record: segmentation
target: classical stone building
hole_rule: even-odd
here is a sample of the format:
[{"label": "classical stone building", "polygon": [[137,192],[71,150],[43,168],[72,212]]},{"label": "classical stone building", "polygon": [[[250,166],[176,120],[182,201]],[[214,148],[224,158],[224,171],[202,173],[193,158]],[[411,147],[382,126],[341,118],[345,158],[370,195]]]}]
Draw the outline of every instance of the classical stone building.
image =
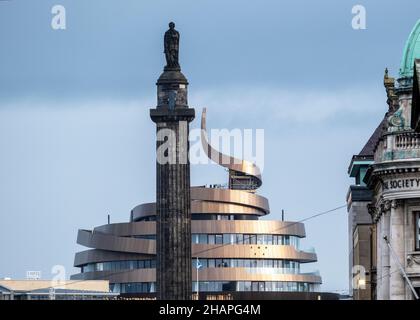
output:
[{"label": "classical stone building", "polygon": [[[351,186],[348,198],[349,210],[350,266],[353,278],[362,279],[362,286],[353,283],[353,297],[363,299],[415,299],[420,289],[420,172],[419,83],[418,78],[420,70],[420,50],[420,20],[411,33],[404,50],[399,76],[396,81],[385,72],[384,83],[386,89],[388,109],[383,120],[367,144],[366,151],[353,157],[349,172],[351,176],[356,178],[356,186]],[[356,269],[365,269],[365,278]],[[358,246],[365,249],[356,250]],[[359,263],[363,268],[357,267]]]},{"label": "classical stone building", "polygon": [[[348,171],[350,176],[355,178],[355,184],[350,186],[347,196],[348,211],[349,263],[350,294],[357,300],[371,300],[374,289],[372,286],[372,276],[371,271],[373,267],[372,262],[372,256],[373,252],[372,239],[375,230],[372,223],[372,219],[368,212],[367,206],[372,199],[372,192],[363,181],[367,169],[373,162],[373,150],[375,145],[379,138],[379,133],[381,129],[381,124],[358,155],[353,156]],[[363,281],[364,279],[365,283],[359,283]]]}]

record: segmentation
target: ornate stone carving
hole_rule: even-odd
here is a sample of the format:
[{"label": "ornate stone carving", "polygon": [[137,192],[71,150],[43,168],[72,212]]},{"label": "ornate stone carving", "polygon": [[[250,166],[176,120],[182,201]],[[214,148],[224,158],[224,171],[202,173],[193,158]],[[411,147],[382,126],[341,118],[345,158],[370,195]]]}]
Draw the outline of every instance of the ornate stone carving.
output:
[{"label": "ornate stone carving", "polygon": [[420,257],[413,255],[408,255],[407,258],[407,264],[410,268],[411,267],[415,264],[418,265],[420,265]]},{"label": "ornate stone carving", "polygon": [[375,215],[376,211],[376,209],[375,205],[371,204],[368,204],[367,206],[369,214],[373,217]]},{"label": "ornate stone carving", "polygon": [[367,206],[369,214],[371,215],[373,221],[377,221],[379,219],[381,212],[381,210],[376,206],[372,204],[368,204]]},{"label": "ornate stone carving", "polygon": [[395,209],[403,205],[405,203],[401,200],[397,199],[393,200],[392,201],[391,207],[394,209]]},{"label": "ornate stone carving", "polygon": [[387,102],[389,107],[389,111],[387,112],[393,112],[397,110],[398,108],[398,98],[396,94],[395,93],[395,80],[394,78],[389,76],[389,72],[387,67],[385,70],[384,79],[384,84],[387,94]]},{"label": "ornate stone carving", "polygon": [[402,113],[403,113],[403,110],[401,106],[397,111],[388,118],[388,123],[390,127],[394,127],[392,131],[395,131],[395,129],[403,129],[405,126],[405,120]]},{"label": "ornate stone carving", "polygon": [[391,209],[392,205],[392,201],[388,200],[385,200],[383,203],[383,213],[385,213]]},{"label": "ornate stone carving", "polygon": [[391,210],[391,208],[395,208],[399,206],[403,203],[401,200],[383,200],[383,198],[381,198],[377,203],[376,205],[372,204],[372,203],[367,205],[367,207],[368,211],[371,216],[373,221],[378,221],[380,217],[384,214],[385,214]]}]

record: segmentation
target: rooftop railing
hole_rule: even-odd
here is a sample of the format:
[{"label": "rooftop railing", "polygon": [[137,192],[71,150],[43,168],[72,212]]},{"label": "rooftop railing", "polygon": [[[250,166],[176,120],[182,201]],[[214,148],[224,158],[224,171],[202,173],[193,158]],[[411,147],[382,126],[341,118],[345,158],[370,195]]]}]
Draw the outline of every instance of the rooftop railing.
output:
[{"label": "rooftop railing", "polygon": [[400,133],[395,136],[395,147],[398,149],[407,149],[420,148],[420,133],[408,132],[406,133]]}]

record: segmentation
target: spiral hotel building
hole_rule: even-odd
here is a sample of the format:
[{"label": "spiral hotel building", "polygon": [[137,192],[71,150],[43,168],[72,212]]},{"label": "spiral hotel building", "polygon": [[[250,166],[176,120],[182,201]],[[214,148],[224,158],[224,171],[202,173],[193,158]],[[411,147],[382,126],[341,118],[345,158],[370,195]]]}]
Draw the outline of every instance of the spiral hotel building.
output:
[{"label": "spiral hotel building", "polygon": [[[191,227],[191,260],[189,266],[192,283],[190,291],[196,299],[199,291],[199,299],[336,299],[336,294],[320,293],[321,276],[317,273],[303,273],[300,268],[304,264],[316,262],[318,258],[314,252],[301,250],[300,240],[305,237],[305,229],[302,223],[259,219],[270,214],[268,199],[255,192],[263,184],[259,168],[251,163],[222,154],[212,147],[207,139],[206,122],[206,112],[204,108],[201,120],[201,141],[206,155],[228,171],[228,186],[213,185],[190,187],[191,211],[190,217]],[[110,281],[110,290],[126,298],[156,299],[157,279],[157,207],[156,203],[145,203],[137,206],[131,212],[129,222],[108,224],[97,227],[92,230],[78,230],[77,243],[90,249],[75,254],[74,266],[80,268],[80,273],[73,275],[71,279],[81,279],[85,280],[104,279]],[[164,95],[160,90],[158,81],[158,110]],[[184,103],[186,100],[186,80],[182,91]],[[180,78],[180,71],[176,71],[174,77]],[[160,77],[168,77],[168,71]]]},{"label": "spiral hotel building", "polygon": [[[305,237],[305,229],[303,223],[271,220],[258,220],[270,213],[268,199],[254,192],[262,183],[256,167],[242,160],[241,165],[229,166],[229,186],[191,187],[192,227],[192,292],[198,291],[202,299],[317,299],[334,298],[332,294],[320,293],[319,288],[322,281],[318,273],[302,273],[300,269],[302,264],[317,262],[316,253],[300,250],[300,240]],[[126,297],[151,298],[155,297],[156,283],[155,269],[156,265],[156,207],[155,203],[144,203],[131,210],[130,222],[103,225],[90,230],[79,230],[77,240],[78,244],[92,249],[76,253],[74,265],[80,269],[80,273],[73,275],[71,279],[105,279],[110,281],[111,291],[117,292]],[[205,150],[211,150],[203,130]],[[202,125],[205,130],[205,111],[202,118]],[[197,280],[197,257],[198,259],[198,283]]]}]

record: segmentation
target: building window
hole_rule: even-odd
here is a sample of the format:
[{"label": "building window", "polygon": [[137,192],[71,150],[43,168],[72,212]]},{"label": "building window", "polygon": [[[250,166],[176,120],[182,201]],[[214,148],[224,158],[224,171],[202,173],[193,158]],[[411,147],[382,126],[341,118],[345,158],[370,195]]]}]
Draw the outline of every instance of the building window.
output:
[{"label": "building window", "polygon": [[295,236],[283,235],[259,234],[240,234],[242,233],[232,234],[227,233],[225,234],[192,234],[192,244],[233,244],[256,245],[254,244],[263,245],[289,245],[293,246],[297,249],[299,249],[299,238]]},{"label": "building window", "polygon": [[216,234],[215,237],[215,243],[218,244],[223,244],[223,235],[221,234]]},{"label": "building window", "polygon": [[257,236],[255,235],[250,235],[250,244],[257,244]]},{"label": "building window", "polygon": [[208,259],[199,259],[200,265],[201,263],[202,268],[208,268]]},{"label": "building window", "polygon": [[211,244],[215,244],[215,235],[210,235],[212,234],[208,235],[208,243]]},{"label": "building window", "polygon": [[268,245],[272,245],[273,243],[273,236],[271,235],[264,235],[264,238],[263,243]]},{"label": "building window", "polygon": [[415,226],[416,244],[416,250],[419,251],[420,251],[420,212],[416,212],[415,215]]},{"label": "building window", "polygon": [[235,243],[238,244],[243,244],[244,240],[243,239],[243,234],[236,234],[236,236]]},{"label": "building window", "polygon": [[231,239],[232,240],[231,234],[223,234],[223,244],[230,244],[232,243]]},{"label": "building window", "polygon": [[207,238],[207,234],[200,234],[199,237],[199,244],[207,244],[208,240]]},{"label": "building window", "polygon": [[138,282],[140,283],[118,283],[110,284],[110,288],[111,292],[118,293],[151,293],[155,292],[155,283],[144,283]]},{"label": "building window", "polygon": [[252,282],[252,287],[251,291],[256,292],[258,291],[258,282]]},{"label": "building window", "polygon": [[215,259],[208,259],[208,267],[211,268],[215,268]]},{"label": "building window", "polygon": [[[205,292],[218,292],[241,291],[266,292],[279,292],[283,291],[294,292],[300,291],[301,292],[311,292],[315,290],[315,284],[297,282],[267,281],[252,281],[254,282],[246,281],[200,281],[199,283],[200,291]],[[155,292],[154,283],[151,283],[152,287],[150,289],[150,283],[147,283],[148,285],[146,292]],[[197,291],[197,283],[193,280],[192,285],[193,291]],[[145,291],[145,289],[141,287],[140,291]]]},{"label": "building window", "polygon": [[245,281],[244,284],[244,291],[251,291],[251,282],[247,281]]}]

